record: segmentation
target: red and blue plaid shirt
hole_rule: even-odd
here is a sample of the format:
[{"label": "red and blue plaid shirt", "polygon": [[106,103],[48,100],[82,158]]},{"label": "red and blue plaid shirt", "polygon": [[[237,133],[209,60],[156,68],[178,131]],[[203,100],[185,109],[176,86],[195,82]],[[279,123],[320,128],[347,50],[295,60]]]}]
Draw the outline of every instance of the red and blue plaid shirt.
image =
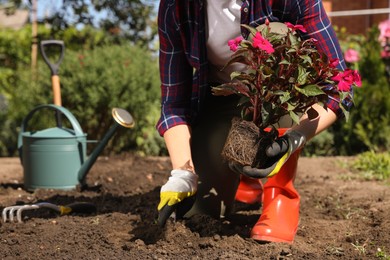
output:
[{"label": "red and blue plaid shirt", "polygon": [[[206,49],[206,24],[205,15],[206,7],[203,0],[160,0],[158,23],[160,46],[159,60],[160,66],[161,90],[161,116],[156,127],[161,136],[171,127],[182,124],[190,125],[202,111],[202,102],[209,93],[208,64]],[[345,62],[337,38],[322,4],[322,0],[274,0],[271,8],[271,0],[244,0],[241,9],[241,23],[255,27],[264,23],[267,18],[271,22],[277,21],[303,25],[307,31],[306,38],[310,37],[317,39],[318,47],[331,59],[339,59],[338,69],[345,70]],[[343,115],[336,95],[330,96],[327,106],[339,116]],[[343,104],[348,110],[352,105],[352,101],[348,99]],[[248,32],[242,29],[242,34],[245,38]],[[328,87],[335,88],[333,85]]]}]

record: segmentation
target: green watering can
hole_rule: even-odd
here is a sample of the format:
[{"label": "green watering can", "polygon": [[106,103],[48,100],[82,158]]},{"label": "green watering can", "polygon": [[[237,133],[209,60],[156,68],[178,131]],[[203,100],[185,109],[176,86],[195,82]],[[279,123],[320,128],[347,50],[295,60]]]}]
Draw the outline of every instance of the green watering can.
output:
[{"label": "green watering can", "polygon": [[[20,158],[24,169],[24,187],[28,190],[32,190],[40,188],[49,189],[60,189],[67,190],[76,188],[79,185],[84,185],[86,175],[104,148],[119,126],[131,128],[135,125],[132,116],[125,110],[118,108],[112,109],[112,115],[114,119],[114,124],[108,131],[103,138],[97,145],[92,153],[87,158],[87,134],[84,133],[75,117],[64,107],[52,104],[36,106],[23,120],[18,138],[18,146]],[[48,109],[53,110],[58,114],[59,112],[68,119],[73,129],[71,129],[59,126],[37,131],[26,131],[28,122],[34,114],[41,111],[43,109]]]}]

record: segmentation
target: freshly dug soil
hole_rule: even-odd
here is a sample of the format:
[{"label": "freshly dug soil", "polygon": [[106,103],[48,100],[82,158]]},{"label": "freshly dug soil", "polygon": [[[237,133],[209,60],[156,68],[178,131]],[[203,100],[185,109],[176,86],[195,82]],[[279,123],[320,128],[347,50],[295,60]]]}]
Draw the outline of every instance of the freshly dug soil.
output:
[{"label": "freshly dug soil", "polygon": [[161,229],[155,224],[160,188],[168,178],[170,169],[169,159],[165,157],[140,157],[129,154],[119,156],[99,158],[87,176],[88,187],[84,190],[37,190],[29,193],[23,189],[23,171],[18,158],[0,158],[0,208],[18,204],[30,204],[43,201],[64,205],[77,201],[92,202],[97,206],[97,212],[92,214],[80,214],[60,215],[48,209],[27,210],[23,212],[23,223],[0,222],[0,259],[7,259],[374,259],[380,256],[390,256],[390,187],[380,182],[358,180],[355,175],[341,166],[354,158],[335,157],[319,158],[300,158],[296,186],[301,196],[301,212],[299,228],[294,244],[273,243],[261,244],[249,238],[249,231],[262,213],[259,205],[246,205],[237,203],[237,212],[228,218],[219,220],[204,216],[195,216],[190,219],[174,222],[170,219],[165,228]]}]

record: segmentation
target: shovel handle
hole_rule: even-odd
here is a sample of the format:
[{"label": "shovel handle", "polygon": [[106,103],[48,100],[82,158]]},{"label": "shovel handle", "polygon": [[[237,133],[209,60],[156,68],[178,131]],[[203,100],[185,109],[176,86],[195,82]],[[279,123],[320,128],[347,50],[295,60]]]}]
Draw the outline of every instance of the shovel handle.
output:
[{"label": "shovel handle", "polygon": [[61,92],[60,85],[60,80],[58,75],[53,75],[52,77],[52,81],[53,99],[53,103],[58,106],[62,106]]},{"label": "shovel handle", "polygon": [[[60,83],[60,82],[58,74],[59,67],[63,59],[64,55],[65,45],[64,47],[64,42],[59,40],[42,40],[40,43],[40,49],[44,60],[49,67],[51,71],[52,86],[53,94],[53,103],[58,106],[62,106]],[[46,47],[50,47],[48,46],[59,46],[60,48],[60,53],[59,57],[56,62],[52,63],[47,56],[46,51]],[[62,120],[61,115],[58,111],[56,114],[57,127],[62,127]]]},{"label": "shovel handle", "polygon": [[[52,76],[57,75],[58,75],[58,72],[59,66],[61,63],[63,59],[64,55],[64,48],[65,50],[64,42],[59,40],[42,40],[40,43],[40,47],[41,53],[45,62],[46,62],[49,67],[51,71]],[[49,46],[59,46],[60,48],[60,55],[58,59],[55,63],[50,62],[50,61],[47,56],[45,48]]]}]

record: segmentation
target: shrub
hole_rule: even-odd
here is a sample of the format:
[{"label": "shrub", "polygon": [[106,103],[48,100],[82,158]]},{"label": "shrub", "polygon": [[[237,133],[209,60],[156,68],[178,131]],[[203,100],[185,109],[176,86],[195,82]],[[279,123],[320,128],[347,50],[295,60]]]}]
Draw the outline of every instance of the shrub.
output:
[{"label": "shrub", "polygon": [[[161,146],[162,140],[156,133],[154,126],[159,114],[159,83],[157,62],[147,50],[138,46],[121,45],[97,47],[93,50],[76,51],[66,50],[63,62],[60,66],[59,73],[61,83],[62,105],[70,111],[79,122],[84,132],[88,134],[88,140],[100,140],[112,125],[111,108],[118,107],[128,110],[135,119],[136,125],[132,130],[121,128],[108,145],[105,151],[116,152],[135,149],[146,154],[158,155],[163,152]],[[40,60],[35,81],[31,81],[32,74],[29,70],[19,70],[19,77],[14,87],[14,97],[10,99],[9,118],[19,125],[21,121],[32,108],[40,104],[52,103],[52,93],[50,69]],[[44,126],[48,123],[46,117],[36,119],[35,125]],[[15,144],[16,146],[16,137],[14,136]]]},{"label": "shrub", "polygon": [[[388,99],[390,92],[389,83],[386,76],[386,66],[380,55],[382,48],[378,40],[379,31],[376,25],[367,32],[367,36],[348,34],[345,29],[341,28],[338,32],[341,46],[344,52],[351,50],[357,51],[360,59],[356,62],[346,64],[353,69],[358,69],[362,78],[362,88],[355,89],[354,102],[355,106],[351,110],[350,117],[348,121],[341,120],[328,129],[329,133],[334,136],[333,141],[335,147],[333,155],[354,155],[371,150],[378,152],[385,151],[390,148],[390,116],[388,112],[390,109],[390,99]],[[321,151],[316,150],[315,154]]]},{"label": "shrub", "polygon": [[308,157],[325,156],[331,156],[337,154],[337,148],[335,145],[334,140],[334,136],[332,132],[328,130],[323,131],[323,132],[316,136],[308,142],[307,143],[302,151],[301,155],[304,156]]}]

